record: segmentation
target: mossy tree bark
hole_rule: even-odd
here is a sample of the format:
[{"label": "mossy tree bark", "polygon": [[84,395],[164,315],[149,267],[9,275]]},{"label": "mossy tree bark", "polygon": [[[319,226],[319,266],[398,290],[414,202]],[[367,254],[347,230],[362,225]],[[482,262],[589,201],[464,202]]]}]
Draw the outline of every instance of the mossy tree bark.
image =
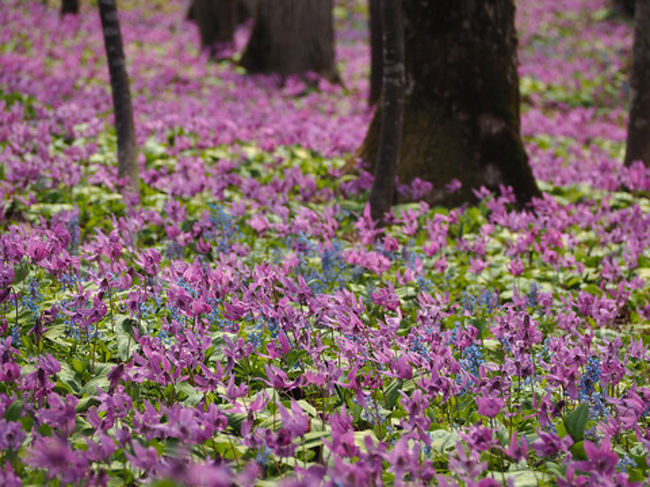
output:
[{"label": "mossy tree bark", "polygon": [[382,36],[380,6],[380,0],[369,0],[369,21],[370,43],[371,60],[370,71],[370,84],[368,104],[371,106],[375,105],[378,101],[381,93],[382,79],[383,52],[382,45]]},{"label": "mossy tree bark", "polygon": [[383,66],[381,100],[381,124],[378,156],[375,166],[374,179],[369,198],[372,219],[383,222],[384,216],[390,209],[394,202],[397,172],[402,134],[403,109],[404,105],[404,79],[405,75],[402,9],[402,0],[380,0],[380,9],[382,40],[382,62]]},{"label": "mossy tree bark", "polygon": [[130,93],[130,89],[116,2],[112,0],[99,0],[98,3],[107,58],[113,102],[115,125],[118,149],[118,178],[128,178],[130,192],[138,192],[137,143],[136,145],[134,119]]},{"label": "mossy tree bark", "polygon": [[261,73],[287,75],[314,72],[332,81],[339,79],[335,64],[334,30],[333,21],[333,0],[260,0],[257,5],[255,20],[251,36],[242,57],[241,64],[250,74]]},{"label": "mossy tree bark", "polygon": [[79,14],[80,4],[79,0],[62,0],[60,12],[61,17],[68,14],[72,14],[74,15]]},{"label": "mossy tree bark", "polygon": [[[499,185],[512,185],[519,205],[524,205],[540,193],[528,164],[520,133],[520,103],[517,66],[517,41],[514,23],[515,11],[513,0],[422,0],[404,3],[406,78],[406,87],[403,132],[398,173],[400,180],[405,184],[417,177],[434,183],[434,189],[424,198],[431,204],[455,205],[475,199],[472,189],[484,185],[491,189],[498,189]],[[377,109],[359,153],[364,160],[375,162],[378,150],[381,112]],[[451,195],[442,188],[453,179],[461,180],[462,189]]]},{"label": "mossy tree bark", "polygon": [[631,93],[630,112],[628,126],[625,164],[629,166],[635,161],[639,160],[643,161],[646,167],[650,167],[650,0],[637,0],[635,10],[635,24],[633,48],[633,57],[630,81]]}]

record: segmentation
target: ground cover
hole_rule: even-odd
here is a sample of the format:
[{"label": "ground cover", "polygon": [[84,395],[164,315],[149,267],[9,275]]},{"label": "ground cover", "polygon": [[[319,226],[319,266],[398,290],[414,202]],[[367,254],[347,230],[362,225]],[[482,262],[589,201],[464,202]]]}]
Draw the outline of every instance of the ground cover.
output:
[{"label": "ground cover", "polygon": [[[86,5],[81,17],[60,20],[54,6],[11,0],[0,5],[0,180],[1,201],[0,270],[0,477],[2,485],[116,485],[158,482],[163,485],[424,485],[627,485],[648,480],[650,441],[649,302],[650,174],[640,166],[623,169],[626,74],[631,30],[624,20],[610,17],[601,0],[518,2],[524,129],[532,167],[545,194],[530,213],[514,210],[509,190],[494,196],[483,191],[480,205],[449,210],[416,203],[396,206],[392,225],[379,232],[364,209],[371,175],[352,168],[351,155],[363,138],[370,114],[366,107],[368,59],[362,6],[339,5],[336,9],[343,88],[320,82],[317,89],[298,80],[249,78],[228,63],[210,63],[198,52],[195,28],[183,20],[183,2],[133,2],[122,13],[141,151],[142,198],[138,206],[123,200],[117,183],[108,86],[97,15]],[[416,196],[425,183],[417,182],[400,190]],[[238,47],[244,43],[245,28],[238,33]]]}]

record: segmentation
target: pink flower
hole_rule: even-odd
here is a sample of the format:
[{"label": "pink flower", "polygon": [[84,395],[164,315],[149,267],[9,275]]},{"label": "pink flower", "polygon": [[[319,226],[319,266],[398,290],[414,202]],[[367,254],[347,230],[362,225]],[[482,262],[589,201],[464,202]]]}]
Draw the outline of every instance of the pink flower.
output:
[{"label": "pink flower", "polygon": [[518,258],[513,259],[508,265],[508,271],[515,277],[517,277],[523,273],[525,269],[523,263],[520,258],[516,257]]},{"label": "pink flower", "polygon": [[477,396],[476,399],[479,414],[492,418],[496,417],[498,415],[505,405],[504,401],[498,397],[494,396]]},{"label": "pink flower", "polygon": [[462,183],[457,179],[453,179],[446,185],[445,186],[446,190],[451,194],[455,193],[456,192],[462,187]]},{"label": "pink flower", "polygon": [[87,466],[87,461],[81,456],[76,454],[72,451],[68,442],[58,436],[46,437],[37,436],[34,442],[34,446],[28,451],[28,455],[25,462],[34,468],[45,469],[49,478],[60,478],[65,482],[78,482],[85,474]]},{"label": "pink flower", "polygon": [[282,420],[283,427],[287,429],[295,437],[302,436],[310,430],[310,421],[309,416],[306,415],[298,403],[294,400],[291,401],[291,413],[287,409],[280,405],[279,410],[280,416]]},{"label": "pink flower", "polygon": [[248,221],[249,225],[257,232],[261,234],[265,232],[270,227],[269,223],[265,217],[259,213],[255,213]]},{"label": "pink flower", "polygon": [[619,458],[617,454],[611,450],[611,443],[609,438],[604,438],[601,443],[600,447],[588,440],[584,440],[584,447],[588,460],[575,462],[573,465],[579,470],[593,475],[604,476],[610,476],[615,473]]}]

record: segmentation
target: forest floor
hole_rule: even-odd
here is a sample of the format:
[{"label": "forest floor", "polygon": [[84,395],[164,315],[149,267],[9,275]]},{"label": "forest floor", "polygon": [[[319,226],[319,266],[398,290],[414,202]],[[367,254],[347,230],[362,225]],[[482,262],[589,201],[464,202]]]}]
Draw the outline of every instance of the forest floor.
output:
[{"label": "forest floor", "polygon": [[[510,190],[497,194],[481,191],[479,205],[448,209],[412,203],[395,206],[390,226],[379,231],[368,217],[365,204],[372,175],[352,163],[372,115],[367,105],[369,57],[364,2],[337,3],[337,57],[344,85],[250,76],[230,61],[211,62],[199,51],[196,27],[184,20],[185,2],[136,1],[120,6],[140,151],[141,199],[125,202],[117,182],[109,84],[98,13],[85,2],[80,15],[60,19],[56,6],[37,1],[5,0],[0,6],[0,485],[136,485],[430,485],[633,485],[650,479],[650,215],[650,173],[640,165],[623,168],[631,36],[631,22],[612,12],[605,0],[518,1],[523,132],[530,163],[544,195],[529,212],[516,210]],[[237,60],[247,36],[246,26],[238,31],[233,57]],[[417,197],[419,183],[399,186],[402,193]]]}]

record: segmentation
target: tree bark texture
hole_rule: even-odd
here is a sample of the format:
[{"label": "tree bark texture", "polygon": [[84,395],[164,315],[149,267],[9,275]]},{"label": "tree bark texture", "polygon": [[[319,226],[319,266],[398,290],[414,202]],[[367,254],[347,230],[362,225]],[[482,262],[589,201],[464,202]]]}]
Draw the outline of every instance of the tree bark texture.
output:
[{"label": "tree bark texture", "polygon": [[73,15],[79,14],[80,3],[79,0],[62,0],[60,12],[61,17],[68,14],[75,14]]},{"label": "tree bark texture", "polygon": [[135,133],[134,119],[130,93],[129,80],[126,68],[126,64],[116,2],[115,0],[99,0],[98,3],[107,58],[113,102],[115,125],[118,149],[118,178],[128,178],[131,191],[138,192],[137,147]]},{"label": "tree bark texture", "polygon": [[638,160],[643,161],[646,167],[650,167],[650,0],[637,0],[635,10],[635,25],[633,47],[633,59],[630,79],[631,95],[625,161],[627,166]]},{"label": "tree bark texture", "polygon": [[[255,0],[237,0],[237,16],[236,14],[237,24],[245,23],[244,22],[254,15],[255,4]],[[195,4],[197,0],[192,0],[186,14],[186,19],[196,23]]]},{"label": "tree bark texture", "polygon": [[234,34],[236,29],[238,16],[238,0],[193,0],[187,15],[188,19],[193,21],[198,25],[201,42],[201,48],[209,50],[211,56],[217,55],[221,47],[231,44],[234,39]]},{"label": "tree bark texture", "polygon": [[255,0],[238,0],[237,5],[237,22],[240,24],[246,21],[250,18],[254,16],[255,8]]},{"label": "tree bark texture", "polygon": [[[420,0],[404,2],[406,85],[403,134],[398,173],[401,182],[408,183],[417,177],[432,182],[435,188],[424,198],[431,204],[455,205],[475,199],[472,189],[483,185],[496,190],[501,184],[512,186],[519,204],[523,205],[540,194],[528,163],[520,133],[520,106],[517,66],[517,41],[514,23],[515,9],[513,0]],[[359,152],[361,157],[370,162],[376,161],[379,139],[381,113],[378,109],[371,123],[365,140]],[[450,195],[443,187],[454,179],[460,180],[463,188]]]},{"label": "tree bark texture", "polygon": [[245,67],[249,73],[276,73],[281,75],[300,74],[314,72],[332,81],[339,81],[335,63],[334,31],[333,20],[333,0],[259,0],[252,33],[241,60],[241,65]]},{"label": "tree bark texture", "polygon": [[381,121],[379,147],[378,155],[374,173],[374,179],[370,194],[369,201],[373,220],[383,221],[384,216],[390,209],[394,202],[398,164],[400,154],[404,101],[404,81],[405,75],[404,52],[404,40],[402,14],[402,0],[380,0],[380,9],[382,33],[383,68],[382,79],[381,106]]},{"label": "tree bark texture", "polygon": [[370,86],[368,104],[373,107],[378,101],[381,93],[383,56],[382,43],[382,31],[381,27],[380,0],[369,0],[369,21],[370,43],[371,60],[370,73]]}]

